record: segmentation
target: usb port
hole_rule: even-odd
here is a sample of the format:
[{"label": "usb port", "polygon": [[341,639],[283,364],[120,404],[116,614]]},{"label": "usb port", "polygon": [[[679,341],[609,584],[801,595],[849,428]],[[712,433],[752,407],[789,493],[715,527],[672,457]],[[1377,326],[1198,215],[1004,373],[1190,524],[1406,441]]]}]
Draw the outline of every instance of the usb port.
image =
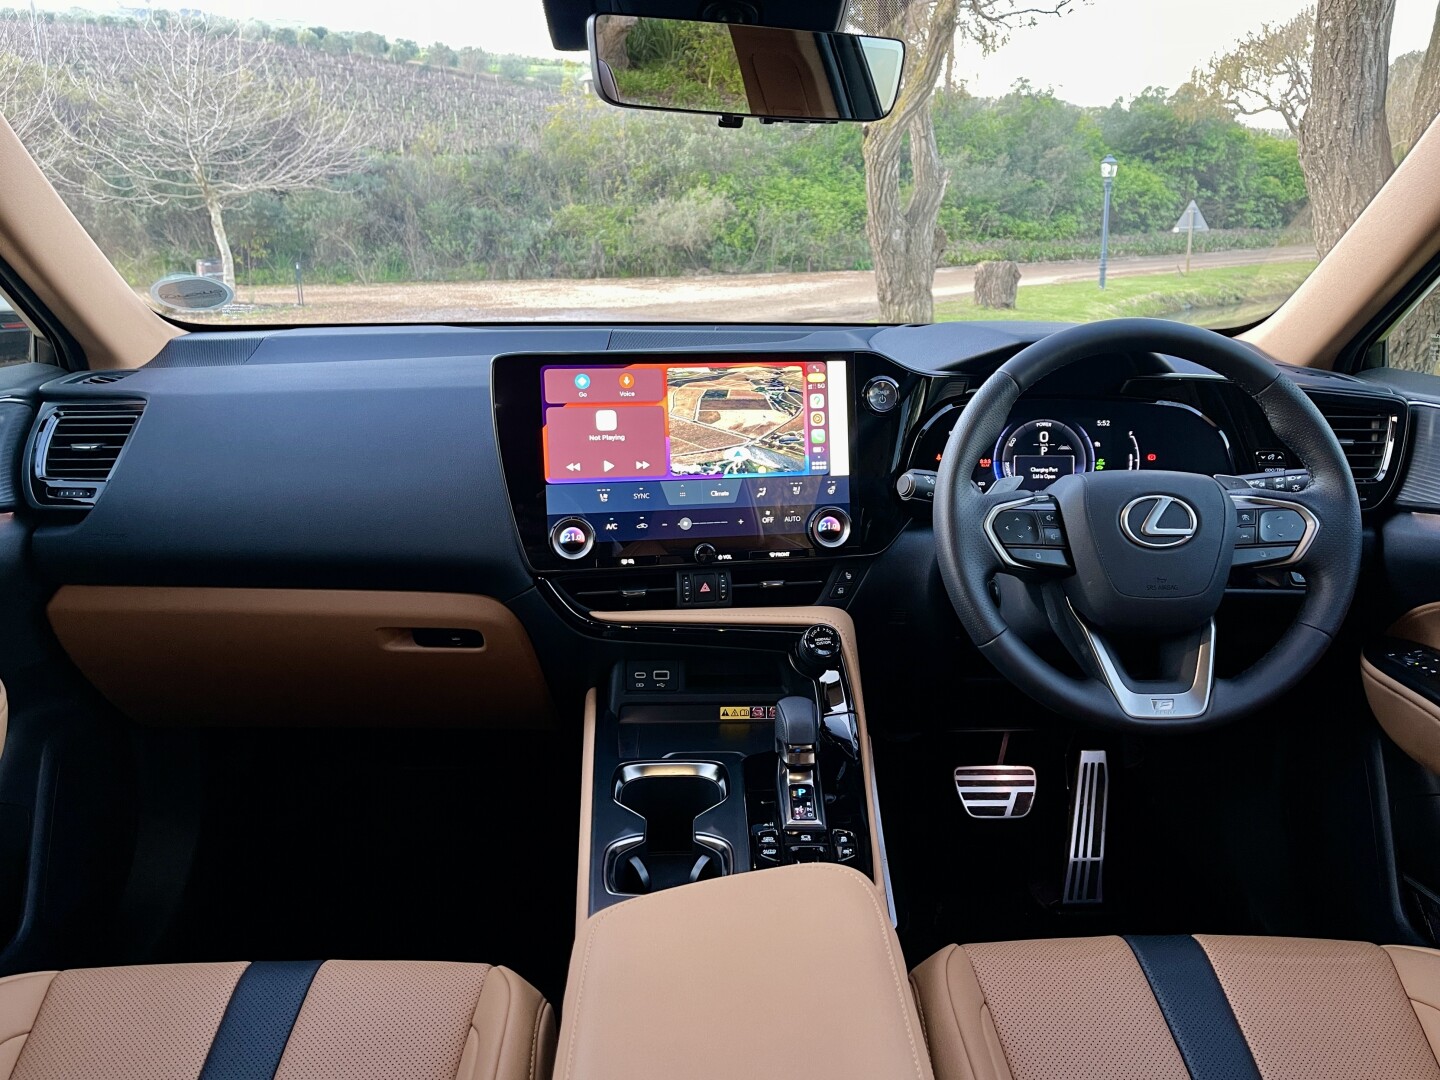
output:
[{"label": "usb port", "polygon": [[656,670],[651,673],[652,680],[657,681],[668,681],[671,676],[670,670],[661,670]]}]

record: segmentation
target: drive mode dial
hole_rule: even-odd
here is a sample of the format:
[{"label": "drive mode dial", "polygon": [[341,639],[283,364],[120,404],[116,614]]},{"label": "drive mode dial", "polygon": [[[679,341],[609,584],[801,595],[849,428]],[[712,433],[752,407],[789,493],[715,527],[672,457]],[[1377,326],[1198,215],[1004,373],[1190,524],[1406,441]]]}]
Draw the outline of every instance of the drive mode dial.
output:
[{"label": "drive mode dial", "polygon": [[557,522],[550,532],[550,540],[553,550],[562,557],[571,560],[581,559],[590,552],[594,544],[595,532],[590,523],[583,518],[571,517]]}]

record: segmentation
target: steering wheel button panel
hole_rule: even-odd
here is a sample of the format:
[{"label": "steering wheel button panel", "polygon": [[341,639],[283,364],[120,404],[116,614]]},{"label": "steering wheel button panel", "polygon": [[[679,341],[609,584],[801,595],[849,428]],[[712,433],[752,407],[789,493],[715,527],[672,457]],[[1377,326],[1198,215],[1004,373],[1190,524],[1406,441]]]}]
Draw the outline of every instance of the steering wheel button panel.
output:
[{"label": "steering wheel button panel", "polygon": [[1306,530],[1306,522],[1300,514],[1293,510],[1277,510],[1263,511],[1259,521],[1259,540],[1264,543],[1299,543]]},{"label": "steering wheel button panel", "polygon": [[1268,563],[1288,561],[1295,556],[1296,544],[1274,545],[1240,548],[1235,551],[1232,566],[1253,566]]},{"label": "steering wheel button panel", "polygon": [[1018,510],[1001,512],[994,521],[995,534],[1003,545],[1037,545],[1040,541],[1039,522],[1033,513]]},{"label": "steering wheel button panel", "polygon": [[1062,549],[1050,547],[1011,547],[1007,549],[1009,556],[1019,564],[1039,568],[1068,569],[1070,565],[1066,552]]}]

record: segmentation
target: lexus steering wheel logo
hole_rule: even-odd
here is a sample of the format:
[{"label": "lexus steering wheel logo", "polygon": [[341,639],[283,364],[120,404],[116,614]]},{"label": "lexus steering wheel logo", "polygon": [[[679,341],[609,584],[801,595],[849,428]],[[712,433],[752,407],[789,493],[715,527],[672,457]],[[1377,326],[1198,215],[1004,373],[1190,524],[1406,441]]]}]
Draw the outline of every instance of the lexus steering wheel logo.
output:
[{"label": "lexus steering wheel logo", "polygon": [[1152,494],[1139,497],[1126,504],[1120,515],[1120,524],[1126,537],[1141,547],[1156,549],[1179,547],[1193,538],[1198,529],[1198,517],[1193,507],[1182,499],[1167,495]]}]

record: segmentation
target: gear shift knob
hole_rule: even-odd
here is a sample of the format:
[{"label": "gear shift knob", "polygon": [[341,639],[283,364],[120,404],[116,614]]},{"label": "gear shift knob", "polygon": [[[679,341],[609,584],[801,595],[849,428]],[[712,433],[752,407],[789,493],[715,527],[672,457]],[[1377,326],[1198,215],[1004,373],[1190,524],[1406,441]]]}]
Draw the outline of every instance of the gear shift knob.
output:
[{"label": "gear shift knob", "polygon": [[816,744],[819,734],[819,709],[813,698],[797,695],[781,698],[777,704],[775,727],[776,748],[786,765],[813,765]]}]

